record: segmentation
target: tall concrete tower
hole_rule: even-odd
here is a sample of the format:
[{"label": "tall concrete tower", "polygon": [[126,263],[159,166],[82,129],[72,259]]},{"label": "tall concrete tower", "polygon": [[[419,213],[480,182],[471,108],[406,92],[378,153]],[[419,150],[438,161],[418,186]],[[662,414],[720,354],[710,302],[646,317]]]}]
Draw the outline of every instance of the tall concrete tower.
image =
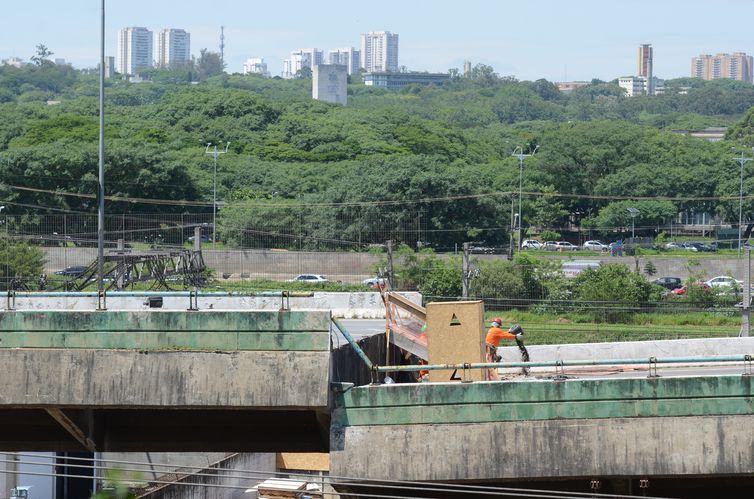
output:
[{"label": "tall concrete tower", "polygon": [[654,95],[653,68],[653,49],[651,44],[641,44],[638,50],[637,71],[637,75],[646,78],[647,84],[647,95]]}]

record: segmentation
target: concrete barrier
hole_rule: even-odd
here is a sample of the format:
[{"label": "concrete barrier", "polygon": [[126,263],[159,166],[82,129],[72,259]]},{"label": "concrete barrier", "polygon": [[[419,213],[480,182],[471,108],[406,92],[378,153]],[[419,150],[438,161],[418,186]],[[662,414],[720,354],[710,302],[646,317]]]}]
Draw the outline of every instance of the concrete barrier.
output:
[{"label": "concrete barrier", "polygon": [[[718,338],[644,341],[630,342],[535,345],[527,347],[532,361],[583,360],[604,360],[634,358],[705,356],[713,356],[754,354],[754,337],[741,337],[737,338]],[[520,353],[517,347],[500,347],[497,353],[502,356],[502,362],[519,362],[521,358]],[[541,368],[545,370],[553,370],[550,368]]]},{"label": "concrete barrier", "polygon": [[[378,319],[385,317],[385,309],[378,292],[354,292],[350,293],[328,292],[315,292],[310,296],[295,296],[284,299],[280,296],[256,296],[228,293],[200,293],[197,302],[199,310],[280,310],[284,305],[292,310],[329,310],[335,318]],[[41,293],[17,293],[13,307],[17,310],[94,310],[97,306],[97,293]],[[112,292],[107,294],[107,310],[149,310],[148,296],[163,297],[162,310],[184,310],[190,307],[189,293],[173,292],[152,292],[148,293],[128,292]],[[404,292],[403,296],[418,304],[422,303],[422,294],[415,292]]]}]

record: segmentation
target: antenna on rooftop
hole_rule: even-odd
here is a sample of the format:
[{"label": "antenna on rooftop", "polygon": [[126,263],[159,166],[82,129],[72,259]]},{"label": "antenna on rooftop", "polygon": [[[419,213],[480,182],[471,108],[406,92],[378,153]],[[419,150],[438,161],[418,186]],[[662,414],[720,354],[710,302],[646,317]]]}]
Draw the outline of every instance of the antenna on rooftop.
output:
[{"label": "antenna on rooftop", "polygon": [[220,50],[221,62],[225,63],[224,62],[224,53],[225,43],[224,26],[221,26],[220,45]]}]

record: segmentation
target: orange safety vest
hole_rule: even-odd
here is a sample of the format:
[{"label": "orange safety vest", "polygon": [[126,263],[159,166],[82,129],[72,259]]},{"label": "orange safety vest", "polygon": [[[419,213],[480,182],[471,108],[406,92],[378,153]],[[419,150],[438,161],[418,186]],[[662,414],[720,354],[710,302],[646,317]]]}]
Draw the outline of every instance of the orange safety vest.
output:
[{"label": "orange safety vest", "polygon": [[515,340],[516,336],[498,327],[489,327],[486,337],[486,343],[491,344],[496,347],[498,347],[502,340]]}]

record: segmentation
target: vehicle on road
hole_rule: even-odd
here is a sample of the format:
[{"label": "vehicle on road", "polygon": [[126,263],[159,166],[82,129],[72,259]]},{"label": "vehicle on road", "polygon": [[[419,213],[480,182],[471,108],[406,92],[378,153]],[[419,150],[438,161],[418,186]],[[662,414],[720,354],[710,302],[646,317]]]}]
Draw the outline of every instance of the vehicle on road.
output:
[{"label": "vehicle on road", "polygon": [[522,242],[521,248],[524,249],[541,249],[543,245],[540,241],[527,239]]},{"label": "vehicle on road", "polygon": [[569,242],[565,241],[557,241],[556,246],[558,251],[575,251],[579,249],[579,247]]},{"label": "vehicle on road", "polygon": [[78,277],[82,275],[86,271],[88,267],[84,266],[69,266],[62,270],[56,271],[55,274],[67,277]]},{"label": "vehicle on road", "polygon": [[[684,295],[687,293],[688,289],[688,285],[684,285],[684,286],[675,289],[671,291],[672,294],[679,295]],[[711,289],[710,286],[705,283],[693,283],[692,286],[700,286],[703,290],[708,291]]]},{"label": "vehicle on road", "polygon": [[325,276],[316,274],[301,274],[290,280],[287,282],[297,282],[318,283],[329,282]]},{"label": "vehicle on road", "polygon": [[661,277],[652,281],[652,283],[663,287],[671,291],[675,289],[680,288],[683,286],[681,278],[677,277],[672,277],[664,276],[666,277]]},{"label": "vehicle on road", "polygon": [[599,251],[605,252],[609,250],[609,246],[605,244],[598,240],[590,240],[585,242],[582,246],[584,250]]},{"label": "vehicle on road", "polygon": [[736,279],[730,276],[718,276],[710,279],[704,282],[707,286],[715,288],[720,287],[724,287],[739,288],[743,285],[743,281]]},{"label": "vehicle on road", "polygon": [[[200,237],[200,242],[205,243],[211,242],[211,240],[210,236],[202,234]],[[195,238],[194,236],[189,236],[188,239],[189,242],[194,242]]]},{"label": "vehicle on road", "polygon": [[386,283],[386,279],[385,278],[377,277],[370,277],[372,278],[363,279],[362,284],[366,285],[372,288],[378,288]]}]

